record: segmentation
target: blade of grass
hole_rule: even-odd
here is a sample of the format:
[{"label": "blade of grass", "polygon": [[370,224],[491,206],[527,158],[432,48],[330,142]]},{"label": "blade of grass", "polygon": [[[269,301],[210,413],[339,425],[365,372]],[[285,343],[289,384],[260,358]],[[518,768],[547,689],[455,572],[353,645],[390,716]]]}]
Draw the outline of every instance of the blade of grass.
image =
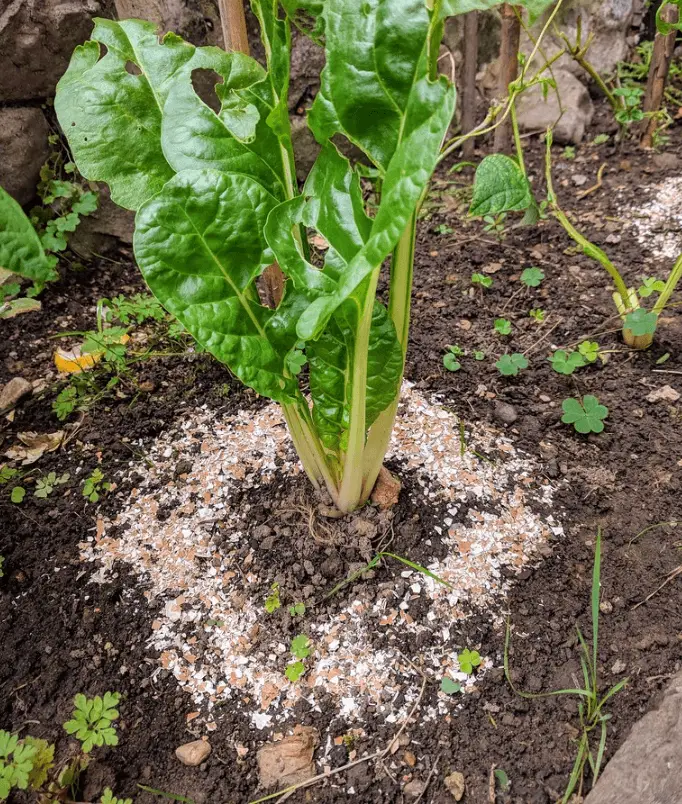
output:
[{"label": "blade of grass", "polygon": [[454,588],[451,584],[444,580],[428,569],[417,563],[393,553],[387,552],[382,552],[377,555],[380,557],[388,557],[392,558],[429,577],[450,589]]},{"label": "blade of grass", "polygon": [[607,736],[606,721],[601,721],[601,736],[596,759],[594,764],[593,777],[593,787],[597,781],[603,759],[606,743]]},{"label": "blade of grass", "polygon": [[601,556],[601,538],[602,534],[601,527],[598,527],[595,548],[595,556],[593,570],[592,595],[592,652],[593,656],[592,667],[592,675],[596,688],[597,670],[598,636],[599,614],[600,582]]}]

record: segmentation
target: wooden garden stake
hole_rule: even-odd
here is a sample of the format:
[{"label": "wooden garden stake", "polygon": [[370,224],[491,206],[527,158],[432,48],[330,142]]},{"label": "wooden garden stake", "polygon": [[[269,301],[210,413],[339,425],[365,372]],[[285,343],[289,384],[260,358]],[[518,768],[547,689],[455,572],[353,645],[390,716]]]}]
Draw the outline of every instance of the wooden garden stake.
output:
[{"label": "wooden garden stake", "polygon": [[[473,130],[475,126],[477,100],[476,79],[478,64],[478,11],[472,11],[464,15],[464,49],[461,96],[462,100],[461,115],[462,134],[466,134]],[[462,149],[464,159],[470,160],[473,156],[475,145],[475,138],[471,137],[464,142]]]},{"label": "wooden garden stake", "polygon": [[[516,7],[506,2],[501,8],[502,27],[501,32],[500,67],[497,95],[500,100],[508,96],[509,85],[516,80],[518,73],[518,55],[520,40],[521,26]],[[494,149],[496,153],[510,153],[512,145],[512,127],[509,115],[495,128]]]},{"label": "wooden garden stake", "polygon": [[[243,0],[218,0],[225,50],[230,51],[237,51],[250,55]],[[282,298],[284,290],[284,276],[278,265],[274,263],[266,268],[262,275],[264,296],[264,300],[267,305],[273,308],[277,307]]]},{"label": "wooden garden stake", "polygon": [[[677,31],[673,30],[667,36],[657,32],[655,37],[646,90],[643,102],[643,111],[653,115],[644,121],[644,129],[640,141],[641,148],[652,148],[653,138],[658,122],[655,115],[660,109],[662,104],[669,71],[674,49]],[[677,6],[669,5],[661,11],[661,17],[665,22],[673,24],[677,22],[679,13]]]}]

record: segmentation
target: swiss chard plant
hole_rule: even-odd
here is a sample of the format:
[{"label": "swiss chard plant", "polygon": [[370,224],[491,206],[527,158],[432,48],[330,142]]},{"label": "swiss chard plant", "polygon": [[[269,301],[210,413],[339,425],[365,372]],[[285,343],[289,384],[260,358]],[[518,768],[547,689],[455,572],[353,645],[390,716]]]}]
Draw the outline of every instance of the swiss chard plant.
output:
[{"label": "swiss chard plant", "polygon": [[[107,182],[114,202],[136,212],[134,254],[150,290],[201,344],[253,390],[280,403],[296,450],[313,485],[326,489],[341,512],[352,511],[368,498],[381,468],[397,409],[407,343],[417,213],[439,159],[455,107],[455,87],[436,70],[445,16],[499,4],[494,0],[368,0],[360,6],[339,0],[285,0],[250,0],[262,32],[267,68],[241,53],[191,45],[172,33],[160,40],[152,23],[96,19],[92,39],[76,49],[56,92],[55,108],[80,172],[88,179]],[[297,183],[287,103],[292,20],[325,49],[326,66],[307,121],[321,151],[300,192]],[[258,277],[275,262],[286,278],[283,298],[275,308],[264,305],[259,294]],[[192,79],[196,70],[213,71],[221,80],[214,87],[220,107],[215,111],[194,91]],[[359,178],[369,170],[348,160],[344,143],[370,163],[377,193],[371,206],[364,201]],[[380,269],[390,258],[390,287],[387,307],[375,298]],[[328,244],[323,257],[311,253],[309,242]],[[545,0],[532,0],[533,14],[548,4]]]}]

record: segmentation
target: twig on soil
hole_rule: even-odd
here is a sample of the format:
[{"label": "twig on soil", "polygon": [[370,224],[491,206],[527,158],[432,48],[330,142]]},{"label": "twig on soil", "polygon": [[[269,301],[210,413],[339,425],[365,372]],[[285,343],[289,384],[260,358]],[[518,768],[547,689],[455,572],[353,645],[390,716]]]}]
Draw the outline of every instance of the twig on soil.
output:
[{"label": "twig on soil", "polygon": [[548,339],[549,335],[555,330],[562,321],[562,319],[558,319],[556,323],[538,340],[533,343],[528,349],[523,352],[524,356],[532,351],[543,342]]},{"label": "twig on soil", "polygon": [[[383,759],[389,754],[392,747],[400,737],[412,718],[422,699],[428,678],[418,670],[423,679],[420,691],[412,708],[394,737],[383,750],[353,761],[337,768],[317,775],[309,779],[248,803],[251,804],[260,804],[277,798],[276,804],[281,804],[289,798],[296,791],[310,786],[318,782],[349,769],[359,764],[379,758]],[[409,663],[414,666],[408,659]]]},{"label": "twig on soil", "polygon": [[496,780],[495,773],[496,765],[493,763],[491,766],[489,777],[488,792],[489,796],[489,804],[496,804]]},{"label": "twig on soil", "polygon": [[425,794],[427,790],[431,780],[436,771],[438,763],[440,759],[440,755],[438,755],[425,781],[423,789],[417,798],[415,799],[414,804],[418,804],[421,800]]},{"label": "twig on soil", "polygon": [[597,179],[596,183],[592,186],[578,193],[576,197],[579,199],[581,199],[601,188],[603,183],[602,180],[603,174],[607,164],[605,161],[600,167],[597,174]]},{"label": "twig on soil", "polygon": [[633,606],[633,610],[637,609],[640,606],[647,602],[653,597],[664,587],[671,581],[676,577],[682,573],[682,565],[680,565],[668,575],[664,581],[651,593],[643,600]]}]

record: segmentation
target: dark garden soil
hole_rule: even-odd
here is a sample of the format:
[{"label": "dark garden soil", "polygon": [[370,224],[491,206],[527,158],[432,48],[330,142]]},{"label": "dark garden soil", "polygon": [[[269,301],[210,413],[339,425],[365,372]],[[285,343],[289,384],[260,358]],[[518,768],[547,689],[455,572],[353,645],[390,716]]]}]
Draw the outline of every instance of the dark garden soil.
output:
[{"label": "dark garden soil", "polygon": [[[599,663],[604,690],[627,674],[632,682],[611,701],[606,757],[615,751],[682,661],[682,579],[674,578],[641,607],[633,608],[682,563],[682,530],[671,523],[681,517],[682,465],[682,403],[646,401],[651,391],[668,384],[682,393],[682,314],[672,308],[647,353],[630,353],[619,340],[609,284],[601,268],[569,250],[571,243],[553,220],[532,228],[510,227],[502,241],[456,213],[467,176],[442,173],[431,197],[430,217],[422,222],[416,261],[412,335],[406,376],[425,392],[435,392],[468,424],[482,419],[506,431],[516,446],[541,461],[545,474],[558,485],[556,515],[566,531],[538,565],[519,574],[506,604],[513,625],[512,672],[517,688],[534,693],[575,686],[580,674],[575,625],[589,634],[589,604],[595,535],[600,526],[604,531]],[[202,734],[185,720],[193,705],[167,672],[151,680],[156,664],[145,644],[153,615],[139,588],[122,567],[114,583],[92,584],[77,545],[94,529],[97,510],[113,516],[127,496],[143,463],[136,440],[147,444],[186,412],[206,403],[216,416],[264,404],[206,355],[148,359],[133,368],[134,381],[87,413],[65,447],[44,456],[35,468],[72,473],[70,482],[44,501],[27,494],[21,506],[10,503],[8,486],[0,487],[0,553],[5,559],[0,587],[0,727],[57,741],[58,756],[66,754],[68,742],[61,729],[77,692],[121,691],[120,746],[98,750],[83,779],[82,801],[93,801],[106,785],[142,804],[160,799],[137,789],[138,783],[210,804],[243,804],[259,796],[255,751],[267,735],[250,730],[225,707],[210,738],[214,752],[200,768],[184,768],[173,755],[176,747]],[[289,802],[409,802],[401,787],[412,779],[426,781],[437,763],[422,801],[443,804],[453,800],[442,779],[453,770],[464,774],[469,804],[488,804],[490,767],[504,768],[512,783],[511,793],[497,792],[497,802],[544,804],[561,798],[575,756],[578,719],[575,698],[522,699],[511,690],[501,669],[505,632],[482,611],[452,627],[454,641],[492,657],[496,665],[451,719],[421,723],[418,709],[407,729],[413,758],[399,750],[393,779],[378,764],[364,763],[291,797]],[[622,227],[624,202],[637,210],[644,197],[641,189],[679,172],[682,154],[678,129],[663,158],[644,155],[632,147],[582,146],[573,162],[556,153],[555,182],[566,210],[578,216],[587,235],[603,245],[633,283],[640,274],[661,276],[664,267]],[[43,293],[43,311],[3,323],[2,382],[18,374],[32,380],[46,377],[57,331],[93,328],[97,298],[142,289],[128,254],[72,274]],[[353,546],[334,548],[313,543],[285,519],[274,524],[273,564],[286,568],[295,587],[303,582],[296,567],[304,556],[321,569],[323,593],[361,557]],[[3,453],[22,431],[50,432],[62,427],[49,408],[55,392],[51,387],[18,407],[13,421],[3,421],[0,437]],[[610,410],[604,434],[582,437],[560,422],[562,399],[593,392]],[[411,504],[405,491],[394,515],[395,551],[420,561],[420,535],[433,514],[426,505]],[[555,373],[545,358],[552,350],[590,337],[611,354],[568,378]],[[295,482],[248,493],[255,528],[307,488]],[[97,505],[85,501],[75,477],[98,466],[117,487]],[[525,352],[532,364],[516,378],[502,378],[493,363],[504,352]],[[386,747],[398,726],[385,723],[353,746],[358,755]],[[444,370],[441,357],[450,343],[468,351],[457,373]],[[398,572],[383,566],[360,585],[370,597]],[[538,289],[526,289],[517,281],[522,268],[540,266],[547,277]],[[330,715],[299,709],[295,722],[323,726]],[[542,151],[536,144],[527,150],[530,167],[540,187]],[[494,287],[470,293],[472,272],[490,273]],[[601,163],[607,162],[602,187],[579,200],[576,193],[594,183]],[[492,331],[495,317],[511,319],[514,334],[503,338]],[[329,754],[332,767],[349,761],[344,745]],[[436,684],[425,688],[422,707],[437,698]],[[405,644],[404,653],[419,663],[419,644]],[[541,325],[527,315],[536,306],[547,312]],[[576,187],[570,176],[587,174],[586,187]],[[234,752],[235,741],[250,747],[243,759]],[[487,354],[479,363],[470,354],[479,348]],[[655,522],[664,524],[632,539]],[[439,235],[441,223],[454,231]]]}]

